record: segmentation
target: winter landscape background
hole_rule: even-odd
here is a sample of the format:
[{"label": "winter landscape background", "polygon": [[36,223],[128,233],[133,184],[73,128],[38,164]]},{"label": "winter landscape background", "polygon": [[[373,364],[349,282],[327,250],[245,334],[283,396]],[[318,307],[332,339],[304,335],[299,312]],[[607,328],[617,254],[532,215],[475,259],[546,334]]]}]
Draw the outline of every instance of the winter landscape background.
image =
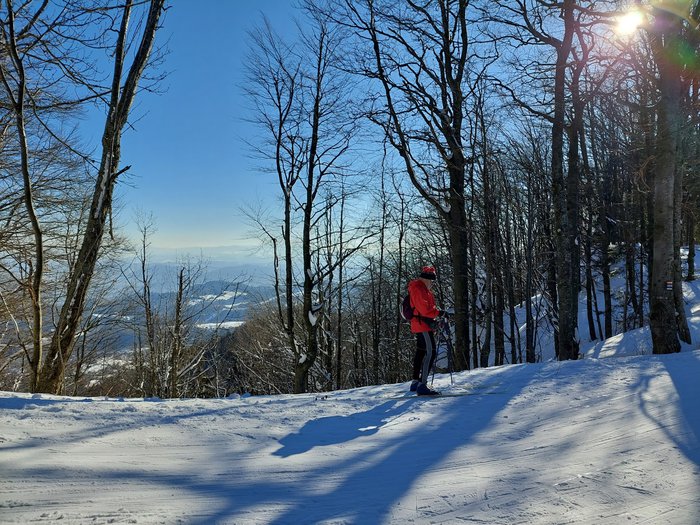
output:
[{"label": "winter landscape background", "polygon": [[[67,2],[0,2],[0,427],[0,523],[366,524],[444,523],[535,524],[700,523],[699,417],[700,299],[693,258],[681,269],[680,243],[695,247],[700,198],[700,0],[581,2],[486,0],[413,2],[261,0],[257,2],[101,2],[74,0]],[[415,341],[396,311],[407,282],[426,263],[436,267],[439,306],[455,309],[456,373],[448,373],[444,351],[433,385],[444,397],[429,400],[406,394]],[[268,269],[257,277],[224,265],[205,271],[205,247],[251,265],[262,256]],[[173,251],[162,260],[152,259],[156,246]],[[270,302],[273,278],[280,294]]]},{"label": "winter landscape background", "polygon": [[[183,400],[60,397],[42,394],[0,393],[0,523],[106,523],[365,524],[369,523],[608,524],[692,524],[700,522],[700,407],[700,351],[694,343],[675,355],[653,356],[647,327],[595,343],[582,344],[583,360],[503,366],[435,376],[434,386],[449,396],[436,399],[406,397],[408,383],[375,386],[327,393],[269,396],[233,396],[227,399]],[[683,283],[693,341],[700,340],[700,282]]]}]

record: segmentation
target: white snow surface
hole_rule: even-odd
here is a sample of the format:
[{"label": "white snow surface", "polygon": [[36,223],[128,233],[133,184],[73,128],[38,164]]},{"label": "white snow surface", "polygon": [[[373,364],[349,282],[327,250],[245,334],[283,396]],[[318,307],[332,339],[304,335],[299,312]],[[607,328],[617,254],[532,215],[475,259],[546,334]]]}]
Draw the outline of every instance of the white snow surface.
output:
[{"label": "white snow surface", "polygon": [[408,383],[319,394],[241,397],[213,400],[173,400],[78,398],[0,392],[0,523],[120,523],[345,524],[404,523],[569,524],[700,524],[700,350],[666,356],[638,356],[498,367],[456,374],[435,376],[435,387],[461,396],[432,399],[404,397]]},{"label": "white snow surface", "polygon": [[214,330],[219,329],[234,329],[239,327],[243,325],[245,321],[223,321],[225,322],[209,323],[202,323],[196,324],[197,328],[204,329]]}]

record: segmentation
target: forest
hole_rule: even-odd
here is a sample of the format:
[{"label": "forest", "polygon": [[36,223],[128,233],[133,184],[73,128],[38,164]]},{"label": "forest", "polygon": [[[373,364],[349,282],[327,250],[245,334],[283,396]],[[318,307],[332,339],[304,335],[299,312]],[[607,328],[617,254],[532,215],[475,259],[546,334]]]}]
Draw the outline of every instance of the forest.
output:
[{"label": "forest", "polygon": [[[178,267],[169,296],[154,293],[149,255],[150,218],[142,218],[140,239],[128,239],[112,226],[113,193],[130,168],[120,150],[135,99],[166,82],[167,47],[158,37],[176,3],[163,0],[66,0],[23,2],[3,0],[0,9],[0,389],[58,394],[160,397],[217,397],[246,392],[259,394],[316,392],[409,380],[415,342],[398,311],[408,283],[425,264],[437,268],[436,300],[453,312],[451,370],[536,362],[550,357],[540,344],[543,332],[552,334],[552,356],[562,361],[580,359],[580,344],[649,325],[655,354],[675,353],[690,339],[680,284],[694,278],[697,155],[700,151],[700,2],[693,0],[591,1],[559,0],[300,0],[296,5],[298,31],[294,38],[282,37],[264,16],[248,33],[244,91],[257,132],[245,146],[276,190],[275,209],[245,208],[245,215],[273,259],[272,300],[257,300],[241,327],[211,332],[196,331],[204,262],[190,259]],[[86,151],[74,135],[86,106],[102,108],[105,118],[98,151]],[[225,293],[237,298],[246,292],[246,282],[235,282]],[[132,335],[127,349],[118,343],[125,330]],[[622,294],[610,284],[615,278],[624,281]],[[687,266],[681,267],[682,247],[688,247]]]}]

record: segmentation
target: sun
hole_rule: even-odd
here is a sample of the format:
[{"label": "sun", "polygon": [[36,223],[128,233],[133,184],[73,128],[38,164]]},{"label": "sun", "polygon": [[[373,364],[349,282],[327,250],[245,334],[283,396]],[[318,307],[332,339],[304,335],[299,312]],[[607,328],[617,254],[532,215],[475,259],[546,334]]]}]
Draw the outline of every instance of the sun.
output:
[{"label": "sun", "polygon": [[644,23],[644,14],[639,10],[632,10],[621,16],[617,19],[616,32],[617,34],[625,36],[635,33],[640,26]]}]

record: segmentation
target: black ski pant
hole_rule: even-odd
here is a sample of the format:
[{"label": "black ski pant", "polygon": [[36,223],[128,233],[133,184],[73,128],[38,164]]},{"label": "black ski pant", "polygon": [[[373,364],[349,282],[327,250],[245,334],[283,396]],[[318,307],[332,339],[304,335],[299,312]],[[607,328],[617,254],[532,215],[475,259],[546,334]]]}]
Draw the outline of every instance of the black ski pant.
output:
[{"label": "black ski pant", "polygon": [[416,334],[417,343],[413,366],[413,379],[421,382],[427,384],[429,374],[433,366],[437,354],[435,340],[433,332],[420,332]]}]

